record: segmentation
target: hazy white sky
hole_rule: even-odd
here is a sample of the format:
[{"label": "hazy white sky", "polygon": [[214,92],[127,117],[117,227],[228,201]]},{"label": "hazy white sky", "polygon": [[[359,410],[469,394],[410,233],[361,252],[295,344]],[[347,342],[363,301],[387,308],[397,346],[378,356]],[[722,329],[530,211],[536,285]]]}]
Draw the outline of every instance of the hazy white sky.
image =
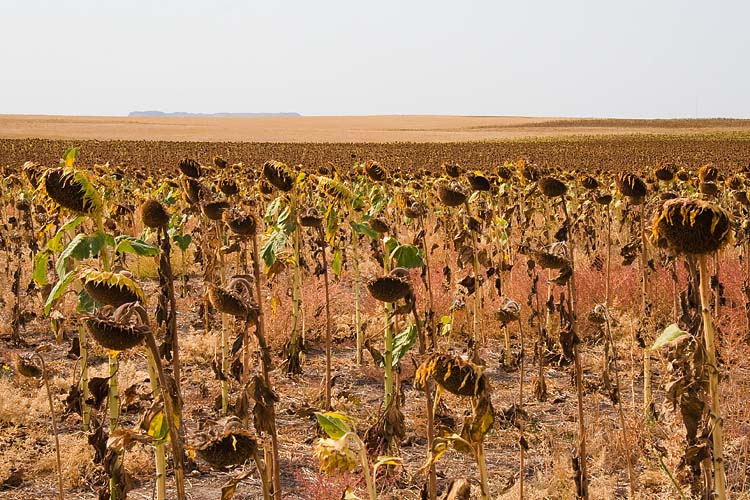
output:
[{"label": "hazy white sky", "polygon": [[0,113],[104,115],[123,115],[133,110],[209,112],[267,112],[294,111],[307,115],[418,114],[644,117],[750,116],[750,5],[749,1],[639,0],[460,1],[360,0],[197,1],[193,0],[0,0]]}]

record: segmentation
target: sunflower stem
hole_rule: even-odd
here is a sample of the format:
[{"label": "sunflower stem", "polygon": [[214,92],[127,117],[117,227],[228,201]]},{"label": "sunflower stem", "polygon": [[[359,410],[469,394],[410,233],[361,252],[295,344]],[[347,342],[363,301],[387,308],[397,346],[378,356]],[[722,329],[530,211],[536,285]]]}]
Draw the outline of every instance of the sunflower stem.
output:
[{"label": "sunflower stem", "polygon": [[713,449],[712,457],[715,480],[715,488],[718,500],[726,500],[726,478],[724,466],[723,447],[723,434],[719,393],[719,376],[715,342],[715,333],[710,312],[710,292],[709,281],[710,277],[707,265],[707,257],[704,253],[699,256],[700,276],[701,314],[703,322],[704,336],[711,402],[710,424]]}]

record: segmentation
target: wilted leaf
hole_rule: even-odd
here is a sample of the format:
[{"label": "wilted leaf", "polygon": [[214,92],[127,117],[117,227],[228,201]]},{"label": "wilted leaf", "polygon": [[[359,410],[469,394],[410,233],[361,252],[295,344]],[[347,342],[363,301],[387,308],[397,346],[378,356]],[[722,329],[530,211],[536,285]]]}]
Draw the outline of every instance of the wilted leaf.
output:
[{"label": "wilted leaf", "polygon": [[672,342],[682,336],[688,334],[688,332],[681,330],[677,324],[673,323],[666,327],[660,335],[655,341],[650,350],[655,350],[660,348]]}]

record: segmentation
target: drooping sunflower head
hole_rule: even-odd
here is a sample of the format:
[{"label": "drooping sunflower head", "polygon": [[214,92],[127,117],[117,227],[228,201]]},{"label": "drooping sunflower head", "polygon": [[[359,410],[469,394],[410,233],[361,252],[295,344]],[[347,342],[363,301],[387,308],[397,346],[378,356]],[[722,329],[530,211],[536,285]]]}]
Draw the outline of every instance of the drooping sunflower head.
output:
[{"label": "drooping sunflower head", "polygon": [[383,302],[395,302],[407,296],[411,291],[411,286],[407,279],[393,275],[389,275],[372,279],[367,284],[368,291],[376,299]]},{"label": "drooping sunflower head", "polygon": [[719,250],[731,242],[732,238],[730,217],[722,208],[715,204],[707,201],[690,198],[676,198],[665,202],[660,210],[653,219],[652,232],[652,240],[657,246],[668,247],[677,253],[694,254],[704,254]]},{"label": "drooping sunflower head", "polygon": [[465,188],[460,184],[456,182],[451,182],[444,179],[441,179],[435,182],[435,187],[436,187],[439,200],[446,206],[451,207],[459,206],[465,203],[467,199],[467,193]]},{"label": "drooping sunflower head", "polygon": [[490,191],[490,182],[488,178],[481,172],[477,171],[478,172],[467,172],[467,178],[469,183],[471,187],[474,191]]},{"label": "drooping sunflower head", "polygon": [[267,161],[263,167],[263,174],[267,181],[282,192],[289,192],[294,186],[295,177],[292,171],[284,163],[277,161]]},{"label": "drooping sunflower head", "polygon": [[230,204],[226,199],[217,200],[204,202],[201,206],[201,210],[208,219],[217,221],[221,220],[223,215],[224,211],[230,208]]},{"label": "drooping sunflower head", "polygon": [[154,199],[148,199],[140,207],[141,220],[145,226],[154,229],[166,227],[170,219],[169,215],[160,202]]},{"label": "drooping sunflower head", "polygon": [[366,173],[371,180],[375,182],[384,182],[388,177],[388,173],[384,167],[379,163],[373,160],[369,160],[364,164],[364,168]]},{"label": "drooping sunflower head", "polygon": [[561,181],[553,177],[549,176],[545,176],[538,181],[538,185],[542,193],[546,196],[552,198],[557,197],[564,196],[567,191],[566,185]]},{"label": "drooping sunflower head", "polygon": [[251,236],[257,233],[257,220],[252,214],[244,214],[236,210],[231,209],[223,211],[222,215],[222,219],[233,233],[243,236]]},{"label": "drooping sunflower head", "polygon": [[202,174],[200,164],[196,160],[189,158],[184,158],[178,162],[178,168],[182,174],[190,178],[195,179],[199,179]]},{"label": "drooping sunflower head", "polygon": [[39,182],[44,185],[46,196],[61,206],[81,215],[93,215],[101,211],[102,205],[100,194],[94,187],[85,173],[70,167],[58,167],[45,170]]},{"label": "drooping sunflower head", "polygon": [[88,315],[83,317],[84,324],[89,332],[98,344],[107,349],[117,351],[124,351],[139,345],[150,331],[149,327],[145,324],[133,325],[116,320],[113,318],[100,315]]},{"label": "drooping sunflower head", "polygon": [[616,184],[618,189],[623,195],[628,197],[634,202],[641,202],[647,193],[647,187],[643,180],[635,174],[629,172],[625,172],[619,174],[616,178]]},{"label": "drooping sunflower head", "polygon": [[79,277],[87,293],[97,302],[104,305],[110,305],[116,307],[132,302],[137,302],[146,303],[146,297],[142,289],[129,277],[121,273],[101,271],[89,267],[85,267],[79,272]]},{"label": "drooping sunflower head", "polygon": [[199,434],[194,438],[195,443],[192,447],[200,458],[204,460],[215,469],[223,469],[236,465],[241,465],[254,456],[258,451],[258,446],[255,436],[249,431],[243,428],[237,417],[229,417],[219,422],[217,426],[204,433]]}]

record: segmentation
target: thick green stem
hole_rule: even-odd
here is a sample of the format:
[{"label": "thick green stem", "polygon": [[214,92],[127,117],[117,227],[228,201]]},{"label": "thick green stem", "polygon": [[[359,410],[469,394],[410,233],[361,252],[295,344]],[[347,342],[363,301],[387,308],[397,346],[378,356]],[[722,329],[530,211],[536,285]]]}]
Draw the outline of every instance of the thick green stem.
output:
[{"label": "thick green stem", "polygon": [[709,282],[710,276],[708,272],[706,255],[699,255],[700,277],[701,314],[703,322],[704,338],[706,353],[706,364],[708,369],[709,389],[711,400],[711,407],[710,420],[713,449],[712,457],[715,479],[715,489],[718,500],[726,500],[726,478],[724,466],[723,439],[719,389],[719,376],[715,343],[715,333],[710,312],[710,291]]}]

